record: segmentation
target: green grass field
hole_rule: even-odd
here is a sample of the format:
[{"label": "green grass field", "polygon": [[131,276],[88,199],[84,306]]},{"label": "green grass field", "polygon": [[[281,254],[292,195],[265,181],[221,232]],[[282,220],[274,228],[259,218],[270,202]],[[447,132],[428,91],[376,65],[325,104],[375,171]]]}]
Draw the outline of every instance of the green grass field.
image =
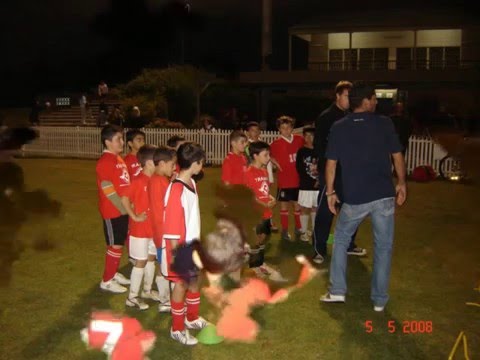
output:
[{"label": "green grass field", "polygon": [[[357,242],[369,251],[369,256],[363,259],[349,258],[348,280],[349,288],[346,304],[321,304],[318,300],[328,287],[327,275],[322,275],[294,294],[287,302],[255,311],[255,317],[263,328],[255,344],[223,344],[211,347],[200,345],[188,348],[169,340],[170,315],[156,313],[155,307],[141,313],[124,307],[125,295],[111,295],[100,291],[98,287],[104,260],[104,242],[100,219],[97,208],[93,161],[40,159],[22,159],[28,188],[44,188],[63,204],[62,218],[45,223],[29,223],[20,230],[18,237],[26,246],[19,260],[14,263],[10,287],[1,289],[0,359],[105,359],[106,355],[95,351],[88,351],[80,340],[79,331],[85,324],[92,309],[109,309],[137,317],[145,328],[155,331],[158,337],[151,359],[386,359],[446,359],[459,331],[466,331],[471,359],[480,359],[480,308],[464,305],[468,301],[480,303],[480,293],[473,290],[480,282],[479,200],[480,189],[472,186],[442,182],[423,184],[410,183],[408,203],[397,212],[396,233],[390,291],[391,299],[384,314],[374,313],[369,298],[370,276],[372,265],[372,244],[370,223],[361,224]],[[201,184],[200,200],[204,230],[213,227],[214,187],[220,176],[219,169],[209,168]],[[310,247],[302,244],[285,249],[279,246],[278,235],[273,235],[268,261],[279,265],[286,273],[293,273],[292,257],[295,252],[310,254]],[[405,321],[432,321],[433,333],[403,333]],[[28,244],[45,235],[55,247],[47,251],[38,251]],[[208,319],[213,310],[204,300],[201,311]],[[131,268],[123,258],[121,271],[128,276]],[[393,321],[396,327],[394,334],[388,331],[388,321]],[[365,323],[372,320],[373,332],[366,332]],[[457,359],[464,358],[459,352]]]}]

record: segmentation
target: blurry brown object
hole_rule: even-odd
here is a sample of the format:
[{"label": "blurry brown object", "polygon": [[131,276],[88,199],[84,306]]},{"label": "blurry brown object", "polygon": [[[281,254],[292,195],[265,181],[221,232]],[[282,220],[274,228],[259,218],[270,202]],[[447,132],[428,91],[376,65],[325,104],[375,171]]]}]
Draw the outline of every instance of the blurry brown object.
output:
[{"label": "blurry brown object", "polygon": [[480,168],[478,165],[478,159],[480,159],[480,138],[474,137],[469,138],[464,136],[464,134],[460,132],[439,132],[432,133],[432,138],[446,150],[449,155],[456,157],[462,162],[462,165],[471,180],[478,180],[480,176]]},{"label": "blurry brown object", "polygon": [[[13,155],[25,144],[34,140],[37,136],[37,132],[29,128],[7,128],[0,132],[0,252],[0,266],[2,270],[0,277],[0,287],[8,286],[11,278],[12,265],[19,257],[25,246],[17,237],[18,232],[23,224],[28,220],[34,220],[48,216],[56,216],[60,215],[61,204],[57,201],[51,199],[47,192],[39,189],[31,191],[25,191],[23,170],[14,160]],[[53,244],[48,239],[47,234],[41,234],[38,240],[34,243],[34,247],[39,250],[45,250],[53,248]]]}]

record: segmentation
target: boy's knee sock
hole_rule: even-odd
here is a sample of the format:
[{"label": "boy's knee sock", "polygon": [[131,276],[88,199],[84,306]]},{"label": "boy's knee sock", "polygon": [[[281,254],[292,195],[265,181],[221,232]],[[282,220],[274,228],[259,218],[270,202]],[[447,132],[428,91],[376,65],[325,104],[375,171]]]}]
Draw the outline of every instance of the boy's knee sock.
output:
[{"label": "boy's knee sock", "polygon": [[198,292],[193,292],[187,291],[186,296],[186,304],[187,308],[186,311],[187,312],[186,317],[188,321],[193,321],[197,319],[198,319],[199,315],[200,297],[200,293]]},{"label": "boy's knee sock", "polygon": [[288,231],[288,217],[289,213],[288,210],[281,210],[280,212],[281,224],[282,230],[287,231]]},{"label": "boy's knee sock", "polygon": [[155,262],[153,261],[148,261],[145,267],[144,278],[144,283],[143,288],[145,292],[150,292],[152,287],[154,276],[155,278]]},{"label": "boy's knee sock", "polygon": [[122,252],[122,248],[115,248],[112,246],[108,246],[105,258],[105,267],[103,275],[103,281],[106,282],[112,279],[115,275],[118,269],[120,263]]},{"label": "boy's knee sock", "polygon": [[304,234],[308,229],[309,215],[307,214],[301,214],[300,217],[301,226],[301,230]]},{"label": "boy's knee sock", "polygon": [[162,302],[164,302],[168,300],[170,296],[170,294],[169,281],[164,278],[163,276],[157,275],[155,280],[157,285],[159,296],[162,300]]},{"label": "boy's knee sock", "polygon": [[249,266],[250,268],[254,268],[259,266],[263,264],[262,256],[260,252],[260,250],[261,250],[259,246],[255,246],[250,249],[249,256]]},{"label": "boy's knee sock", "polygon": [[132,268],[130,280],[131,281],[130,286],[129,298],[133,298],[138,296],[139,295],[139,291],[144,274],[144,268],[134,267]]},{"label": "boy's knee sock", "polygon": [[316,212],[312,211],[310,214],[312,227],[312,232],[313,232],[315,228],[315,224]]},{"label": "boy's knee sock", "polygon": [[185,306],[183,301],[181,302],[174,302],[172,298],[171,300],[171,304],[172,326],[172,330],[175,331],[183,331],[185,328],[184,322],[185,320]]},{"label": "boy's knee sock", "polygon": [[302,227],[302,225],[300,219],[300,211],[294,211],[295,227],[297,229],[301,229]]}]

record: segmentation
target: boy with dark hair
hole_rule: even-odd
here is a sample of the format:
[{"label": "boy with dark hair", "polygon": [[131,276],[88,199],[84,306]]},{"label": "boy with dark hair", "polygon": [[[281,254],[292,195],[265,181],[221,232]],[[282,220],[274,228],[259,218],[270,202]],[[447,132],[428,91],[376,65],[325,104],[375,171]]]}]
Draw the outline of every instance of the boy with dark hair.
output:
[{"label": "boy with dark hair", "polygon": [[299,176],[296,167],[296,157],[298,150],[304,146],[304,140],[301,136],[293,134],[293,130],[295,121],[292,117],[286,116],[282,116],[277,119],[277,127],[280,133],[280,137],[271,143],[271,149],[272,161],[278,170],[278,190],[277,199],[280,203],[280,212],[282,231],[282,239],[288,241],[292,241],[288,231],[289,221],[289,204],[293,204],[295,221],[295,236],[297,241],[301,237],[300,208],[298,204],[299,180]]},{"label": "boy with dark hair", "polygon": [[[245,149],[245,153],[247,156],[247,161],[250,162],[249,148],[249,144],[253,142],[260,141],[261,129],[259,123],[254,121],[252,121],[246,124],[245,132],[247,136],[248,143]],[[267,165],[267,169],[268,177],[270,185],[274,183],[273,168],[271,160]],[[275,233],[279,231],[278,227],[274,223],[272,217],[271,231]]]},{"label": "boy with dark hair", "polygon": [[244,175],[244,179],[245,185],[253,191],[256,203],[260,205],[263,209],[262,220],[256,227],[256,243],[251,247],[250,252],[249,266],[253,269],[258,277],[263,278],[267,277],[274,281],[283,281],[285,280],[279,272],[264,262],[265,245],[271,234],[271,227],[272,209],[276,203],[275,198],[270,194],[268,177],[266,166],[270,160],[270,148],[267,143],[258,141],[250,144],[251,164],[247,169]]},{"label": "boy with dark hair", "polygon": [[314,154],[313,145],[315,129],[311,127],[305,127],[303,130],[303,134],[305,142],[305,146],[298,150],[296,158],[296,166],[299,176],[300,181],[298,203],[301,209],[301,213],[300,218],[302,235],[301,238],[302,241],[308,242],[311,234],[308,230],[309,216],[310,214],[312,225],[312,230],[314,229],[317,201],[318,197],[317,178],[316,160]]},{"label": "boy with dark hair", "polygon": [[186,139],[183,137],[179,135],[174,135],[167,140],[167,146],[170,148],[177,150],[179,146],[185,142],[186,142]]},{"label": "boy with dark hair", "polygon": [[202,329],[209,323],[199,315],[200,298],[198,276],[193,276],[188,284],[170,268],[178,246],[190,245],[196,239],[200,239],[200,211],[195,181],[192,176],[201,172],[206,157],[205,152],[199,144],[188,142],[183,144],[178,148],[177,155],[180,172],[175,180],[169,185],[165,197],[165,209],[163,229],[162,254],[161,261],[162,273],[166,279],[175,283],[171,297],[172,326],[170,330],[171,338],[185,345],[194,345],[198,343],[197,339],[189,334],[188,329]]},{"label": "boy with dark hair", "polygon": [[155,170],[155,166],[153,162],[153,158],[155,150],[153,146],[145,145],[139,149],[137,155],[142,171],[132,182],[128,192],[122,198],[122,202],[129,216],[129,254],[135,261],[131,274],[130,292],[125,305],[132,307],[136,307],[143,311],[150,307],[139,298],[139,291],[143,278],[144,286],[144,290],[142,293],[142,297],[158,299],[158,295],[151,295],[151,287],[155,273],[156,249],[153,240],[153,227],[148,194],[147,191],[150,179]]},{"label": "boy with dark hair", "polygon": [[230,138],[231,152],[229,152],[223,162],[222,167],[222,182],[227,185],[238,185],[243,184],[243,173],[245,172],[247,165],[247,160],[244,154],[245,148],[247,141],[247,136],[242,132],[237,130],[230,133]]},{"label": "boy with dark hair", "polygon": [[158,310],[161,312],[170,312],[170,293],[169,282],[163,276],[161,272],[162,254],[162,245],[165,199],[165,195],[172,176],[175,170],[176,160],[176,150],[165,147],[160,147],[155,150],[153,157],[153,161],[155,166],[155,172],[151,178],[148,191],[151,209],[153,228],[153,238],[157,251],[157,260],[159,264],[156,280],[160,302]]},{"label": "boy with dark hair", "polygon": [[129,149],[130,149],[129,153],[125,156],[124,161],[127,166],[131,180],[132,180],[136,177],[141,173],[142,169],[139,162],[137,158],[137,154],[140,148],[145,145],[145,133],[137,129],[132,129],[127,132],[126,137],[127,144]]},{"label": "boy with dark hair", "polygon": [[106,125],[101,132],[101,140],[105,150],[96,165],[96,179],[99,201],[99,210],[103,220],[103,226],[107,247],[105,262],[105,267],[100,287],[101,289],[115,293],[122,293],[128,291],[123,285],[127,285],[131,282],[121,274],[117,272],[121,258],[123,246],[128,234],[128,216],[120,198],[127,193],[130,184],[130,180],[127,168],[123,160],[120,155],[123,150],[123,131],[120,127],[113,125]]}]

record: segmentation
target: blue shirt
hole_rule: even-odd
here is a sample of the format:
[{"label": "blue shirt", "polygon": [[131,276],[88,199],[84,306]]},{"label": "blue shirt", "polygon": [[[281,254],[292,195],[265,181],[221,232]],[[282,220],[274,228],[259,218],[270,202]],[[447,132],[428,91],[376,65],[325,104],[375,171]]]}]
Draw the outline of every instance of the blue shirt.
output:
[{"label": "blue shirt", "polygon": [[391,154],[401,152],[402,150],[391,119],[387,117],[368,112],[349,114],[332,125],[327,145],[326,158],[338,161],[342,168],[343,202],[354,205],[367,203],[381,199],[395,196],[395,189],[393,185]]}]

